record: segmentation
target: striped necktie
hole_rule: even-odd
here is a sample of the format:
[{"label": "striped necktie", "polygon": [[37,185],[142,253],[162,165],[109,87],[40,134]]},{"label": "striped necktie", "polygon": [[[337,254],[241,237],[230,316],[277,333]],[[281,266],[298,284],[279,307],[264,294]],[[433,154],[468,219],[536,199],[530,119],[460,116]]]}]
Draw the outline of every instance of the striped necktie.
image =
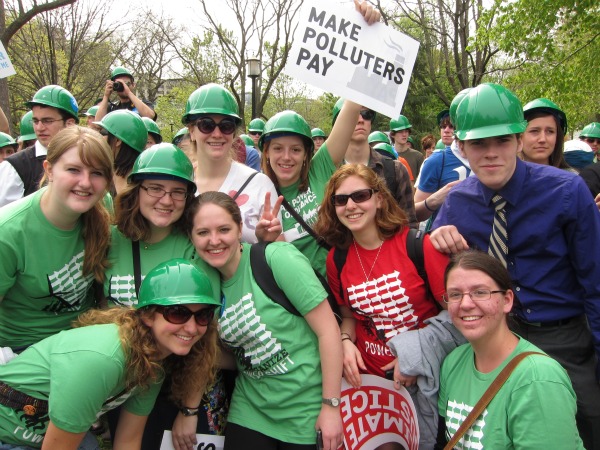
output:
[{"label": "striped necktie", "polygon": [[500,195],[496,194],[492,199],[492,203],[495,209],[492,232],[489,243],[488,254],[496,258],[507,268],[508,244],[508,240],[506,214],[505,208],[506,202]]}]

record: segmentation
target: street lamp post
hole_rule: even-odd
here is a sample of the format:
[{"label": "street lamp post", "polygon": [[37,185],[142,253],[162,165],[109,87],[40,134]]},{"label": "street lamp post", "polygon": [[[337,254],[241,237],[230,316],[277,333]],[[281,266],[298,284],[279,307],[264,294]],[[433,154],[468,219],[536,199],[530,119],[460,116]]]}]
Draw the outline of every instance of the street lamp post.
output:
[{"label": "street lamp post", "polygon": [[257,107],[256,94],[257,79],[260,75],[261,71],[261,66],[260,61],[257,57],[253,57],[246,60],[247,64],[247,74],[252,80],[252,114],[251,119],[255,119],[257,115],[256,111]]}]

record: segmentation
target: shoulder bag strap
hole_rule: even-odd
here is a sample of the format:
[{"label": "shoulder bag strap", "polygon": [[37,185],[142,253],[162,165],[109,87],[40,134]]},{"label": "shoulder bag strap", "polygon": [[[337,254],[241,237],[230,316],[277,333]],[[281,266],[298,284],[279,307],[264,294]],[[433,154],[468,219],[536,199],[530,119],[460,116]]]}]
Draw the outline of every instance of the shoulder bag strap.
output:
[{"label": "shoulder bag strap", "polygon": [[259,172],[254,172],[249,176],[236,193],[232,198],[235,201],[245,188],[250,182],[258,173]]},{"label": "shoulder bag strap", "polygon": [[542,353],[529,351],[531,352],[524,352],[514,357],[504,368],[498,375],[482,396],[448,443],[444,448],[444,450],[452,450],[468,429],[472,426],[475,421],[483,412],[487,406],[509,377],[517,365],[526,357],[532,355],[537,355],[548,356]]},{"label": "shoulder bag strap", "polygon": [[[283,200],[282,205],[303,228],[316,240],[317,244],[326,249],[326,250],[330,250],[331,246],[328,245],[321,236],[318,236],[314,230],[306,223],[300,215],[289,203],[284,197]],[[277,187],[277,194],[282,197],[282,194]]]},{"label": "shoulder bag strap", "polygon": [[139,241],[132,241],[132,251],[134,274],[135,292],[137,298],[139,295],[139,291],[141,283],[141,275],[140,252],[140,246]]}]

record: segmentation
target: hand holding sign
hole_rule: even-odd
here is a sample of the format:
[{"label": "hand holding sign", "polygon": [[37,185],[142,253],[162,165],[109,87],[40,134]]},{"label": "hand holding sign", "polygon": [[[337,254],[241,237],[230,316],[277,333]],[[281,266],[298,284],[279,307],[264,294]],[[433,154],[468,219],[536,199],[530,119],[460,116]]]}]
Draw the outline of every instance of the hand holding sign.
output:
[{"label": "hand holding sign", "polygon": [[381,15],[379,11],[374,8],[369,4],[366,1],[354,0],[355,7],[358,12],[363,16],[369,25],[379,22]]}]

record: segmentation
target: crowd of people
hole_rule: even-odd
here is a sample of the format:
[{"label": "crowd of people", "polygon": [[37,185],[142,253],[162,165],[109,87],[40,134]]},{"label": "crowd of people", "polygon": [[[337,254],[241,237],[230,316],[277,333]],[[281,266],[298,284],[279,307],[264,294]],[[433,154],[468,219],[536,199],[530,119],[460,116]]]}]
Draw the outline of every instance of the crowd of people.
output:
[{"label": "crowd of people", "polygon": [[[587,125],[575,140],[565,141],[569,129],[566,114],[551,100],[540,98],[524,104],[507,88],[490,82],[461,91],[437,118],[440,137],[430,134],[416,140],[407,114],[392,119],[388,130],[372,129],[376,112],[345,98],[335,102],[331,133],[313,127],[296,111],[282,111],[265,120],[255,117],[244,131],[235,97],[222,85],[207,84],[192,92],[182,113],[182,126],[171,142],[164,142],[152,106],[135,96],[135,77],[127,68],[116,67],[106,83],[102,102],[87,111],[87,127],[79,126],[80,114],[74,95],[58,85],[43,86],[28,103],[17,141],[11,137],[0,114],[0,265],[0,449],[99,450],[97,434],[109,436],[114,450],[159,450],[164,431],[170,429],[175,450],[194,450],[197,433],[224,436],[225,449],[290,450],[343,448],[344,438],[340,407],[342,378],[359,390],[365,374],[387,378],[414,398],[420,433],[419,448],[559,449],[600,449],[600,161],[600,122]],[[355,2],[367,25],[381,18],[370,5]],[[379,444],[377,450],[403,449],[397,442]]]}]

